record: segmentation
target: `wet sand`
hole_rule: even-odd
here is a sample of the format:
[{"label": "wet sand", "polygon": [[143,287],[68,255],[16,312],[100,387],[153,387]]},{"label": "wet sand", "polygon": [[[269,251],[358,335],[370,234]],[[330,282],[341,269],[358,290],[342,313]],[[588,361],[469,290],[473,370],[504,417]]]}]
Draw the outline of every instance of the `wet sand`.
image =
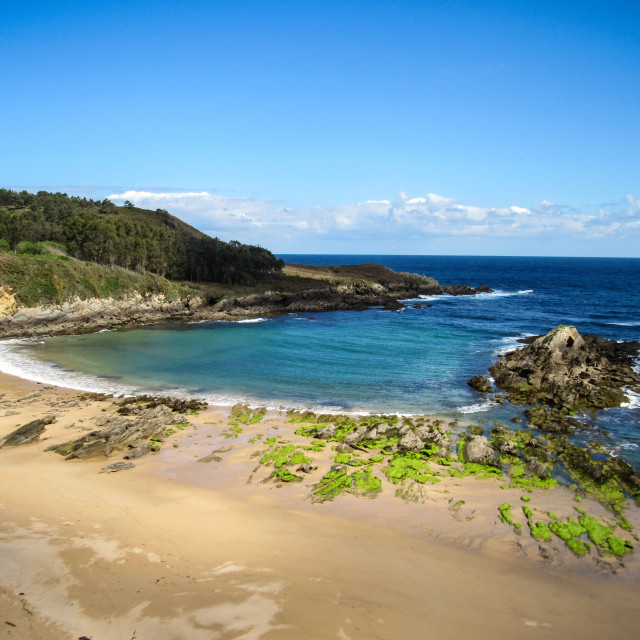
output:
[{"label": "wet sand", "polygon": [[[293,638],[385,639],[412,638],[636,638],[640,615],[637,605],[640,582],[637,551],[623,562],[609,558],[578,558],[556,543],[543,545],[499,521],[497,505],[508,501],[517,506],[522,491],[500,489],[501,481],[454,477],[422,488],[409,503],[395,497],[392,484],[376,500],[343,495],[331,503],[311,504],[308,489],[318,476],[278,487],[252,455],[264,448],[256,436],[298,440],[283,416],[270,412],[261,423],[244,428],[238,438],[226,438],[228,410],[213,407],[190,420],[194,424],[168,438],[160,452],[135,461],[135,468],[112,474],[98,473],[106,465],[122,458],[70,462],[44,448],[68,440],[93,427],[90,417],[114,410],[110,401],[78,401],[74,391],[48,387],[0,375],[0,437],[36,417],[55,412],[58,421],[48,426],[41,440],[29,445],[0,449],[0,638],[174,639]],[[567,515],[575,505],[568,491],[533,492],[530,507]],[[640,526],[637,507],[626,514],[635,527]],[[599,505],[589,504],[589,511],[598,514]],[[214,460],[197,462],[216,451]],[[16,401],[34,391],[40,395]]]}]

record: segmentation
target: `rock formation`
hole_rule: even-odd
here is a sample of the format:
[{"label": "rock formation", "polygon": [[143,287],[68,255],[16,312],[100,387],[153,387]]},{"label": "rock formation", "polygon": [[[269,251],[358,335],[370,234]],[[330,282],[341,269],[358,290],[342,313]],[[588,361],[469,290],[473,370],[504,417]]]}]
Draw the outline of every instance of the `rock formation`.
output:
[{"label": "rock formation", "polygon": [[594,336],[580,334],[575,327],[560,325],[546,335],[533,339],[524,348],[507,353],[504,358],[490,369],[496,384],[510,393],[510,401],[522,404],[532,404],[539,403],[566,410],[598,409],[618,406],[627,400],[624,391],[625,386],[640,393],[640,376],[633,368],[633,357],[640,347],[640,343],[621,343]]}]

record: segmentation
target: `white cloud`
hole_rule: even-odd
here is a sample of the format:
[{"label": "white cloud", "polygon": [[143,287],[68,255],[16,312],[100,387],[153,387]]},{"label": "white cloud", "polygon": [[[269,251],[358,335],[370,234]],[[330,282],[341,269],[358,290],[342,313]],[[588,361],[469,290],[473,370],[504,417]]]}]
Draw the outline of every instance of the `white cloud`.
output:
[{"label": "white cloud", "polygon": [[278,202],[266,199],[212,194],[206,191],[177,193],[128,190],[110,195],[109,199],[118,202],[129,200],[144,208],[163,208],[209,234],[270,247],[279,252],[286,245],[288,251],[310,252],[317,248],[329,252],[338,247],[355,252],[368,252],[371,245],[404,247],[408,242],[420,249],[436,239],[463,238],[495,241],[495,246],[504,246],[504,241],[523,240],[557,243],[563,238],[568,242],[588,241],[600,238],[636,237],[640,229],[640,201],[629,194],[623,201],[601,207],[596,213],[586,213],[546,200],[533,208],[516,205],[497,208],[469,205],[452,198],[429,193],[425,196],[408,198],[403,192],[394,200],[370,200],[331,207],[321,206],[297,209],[283,208]]}]

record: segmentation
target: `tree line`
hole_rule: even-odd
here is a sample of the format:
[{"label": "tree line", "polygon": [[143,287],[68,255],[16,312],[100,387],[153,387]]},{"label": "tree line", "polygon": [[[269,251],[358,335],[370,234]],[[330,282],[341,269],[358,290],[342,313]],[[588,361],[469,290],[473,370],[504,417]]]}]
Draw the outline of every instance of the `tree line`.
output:
[{"label": "tree line", "polygon": [[162,209],[154,211],[138,208],[129,203],[120,208],[108,200],[100,201],[41,191],[36,194],[0,189],[0,245],[14,250],[22,243],[53,242],[63,244],[69,256],[83,260],[111,266],[119,266],[141,272],[149,271],[175,280],[208,281],[223,282],[227,284],[249,284],[283,268],[283,261],[264,248],[234,241],[226,242],[203,234]]}]

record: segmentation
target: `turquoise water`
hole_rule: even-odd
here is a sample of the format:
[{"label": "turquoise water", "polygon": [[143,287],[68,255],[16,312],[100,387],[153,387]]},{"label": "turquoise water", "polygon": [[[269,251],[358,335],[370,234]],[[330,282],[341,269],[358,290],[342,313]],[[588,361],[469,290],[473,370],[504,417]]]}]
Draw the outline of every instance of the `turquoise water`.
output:
[{"label": "turquoise water", "polygon": [[[362,312],[339,312],[289,315],[260,321],[231,323],[166,324],[94,334],[0,343],[0,369],[47,382],[66,382],[79,387],[127,392],[177,393],[205,398],[211,402],[230,404],[239,400],[271,406],[402,413],[445,413],[456,417],[466,413],[477,420],[507,419],[522,412],[520,406],[493,406],[465,384],[472,375],[484,374],[500,353],[516,346],[517,337],[545,333],[558,324],[575,324],[580,331],[620,340],[640,339],[640,293],[635,285],[640,275],[640,260],[379,256],[284,256],[286,261],[316,263],[381,262],[397,270],[427,273],[446,283],[490,284],[497,292],[470,297],[437,296],[408,302],[405,310],[394,312],[372,309]],[[602,412],[591,424],[592,430],[610,430],[611,436],[602,435],[613,448],[635,458],[640,450],[640,416],[636,397],[627,408]]]}]

